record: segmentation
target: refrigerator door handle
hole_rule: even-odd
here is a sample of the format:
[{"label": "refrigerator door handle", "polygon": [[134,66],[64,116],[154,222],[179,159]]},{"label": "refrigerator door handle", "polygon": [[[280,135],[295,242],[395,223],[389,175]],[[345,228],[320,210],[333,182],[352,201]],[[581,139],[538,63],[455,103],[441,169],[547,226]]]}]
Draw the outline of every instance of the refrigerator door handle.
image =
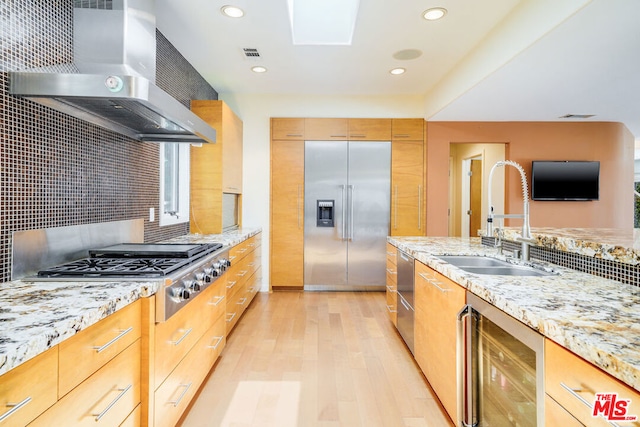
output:
[{"label": "refrigerator door handle", "polygon": [[341,190],[342,206],[342,210],[341,214],[342,220],[342,232],[341,239],[342,241],[346,240],[347,230],[346,225],[347,227],[346,220],[346,210],[347,202],[346,198],[345,185],[340,185]]},{"label": "refrigerator door handle", "polygon": [[348,187],[351,191],[350,201],[349,214],[349,235],[348,240],[353,242],[354,238],[354,195],[355,189],[354,185],[349,185]]}]

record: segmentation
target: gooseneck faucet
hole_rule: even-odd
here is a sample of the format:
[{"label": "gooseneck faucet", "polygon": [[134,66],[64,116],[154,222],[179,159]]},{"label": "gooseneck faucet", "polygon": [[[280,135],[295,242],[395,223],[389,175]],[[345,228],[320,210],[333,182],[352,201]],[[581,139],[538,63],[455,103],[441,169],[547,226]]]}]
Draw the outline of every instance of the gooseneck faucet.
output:
[{"label": "gooseneck faucet", "polygon": [[[522,237],[518,240],[522,243],[521,255],[523,260],[529,260],[529,245],[535,242],[531,235],[529,220],[529,207],[528,186],[525,172],[521,165],[511,160],[506,160],[502,161],[498,161],[492,168],[489,175],[488,186],[488,206],[487,229],[486,233],[487,237],[493,236],[493,218],[523,218],[522,231]],[[513,166],[520,172],[523,196],[523,214],[494,214],[492,202],[492,185],[493,175],[496,169],[506,165]]]}]

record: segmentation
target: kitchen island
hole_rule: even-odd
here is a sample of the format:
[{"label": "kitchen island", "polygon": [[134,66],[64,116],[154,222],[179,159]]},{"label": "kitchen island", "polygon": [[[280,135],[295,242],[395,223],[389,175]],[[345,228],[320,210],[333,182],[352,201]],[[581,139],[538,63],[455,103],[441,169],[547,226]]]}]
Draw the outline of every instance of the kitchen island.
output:
[{"label": "kitchen island", "polygon": [[640,297],[640,287],[622,283],[548,263],[533,261],[527,264],[558,274],[538,277],[484,275],[468,273],[438,258],[443,255],[466,255],[489,256],[508,259],[495,248],[482,245],[479,238],[419,237],[389,237],[388,242],[445,276],[541,334],[573,352],[623,382],[640,391]]}]

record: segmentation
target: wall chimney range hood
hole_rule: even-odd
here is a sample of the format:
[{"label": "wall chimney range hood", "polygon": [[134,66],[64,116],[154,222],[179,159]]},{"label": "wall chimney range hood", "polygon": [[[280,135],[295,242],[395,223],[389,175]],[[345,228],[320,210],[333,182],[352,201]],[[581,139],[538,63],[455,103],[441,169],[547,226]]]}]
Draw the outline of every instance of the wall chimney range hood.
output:
[{"label": "wall chimney range hood", "polygon": [[9,92],[16,96],[25,98],[140,141],[155,142],[215,143],[217,132],[180,102],[155,85],[156,63],[156,36],[154,0],[74,0],[74,62],[69,68],[78,72],[56,73],[43,69],[9,72]]}]

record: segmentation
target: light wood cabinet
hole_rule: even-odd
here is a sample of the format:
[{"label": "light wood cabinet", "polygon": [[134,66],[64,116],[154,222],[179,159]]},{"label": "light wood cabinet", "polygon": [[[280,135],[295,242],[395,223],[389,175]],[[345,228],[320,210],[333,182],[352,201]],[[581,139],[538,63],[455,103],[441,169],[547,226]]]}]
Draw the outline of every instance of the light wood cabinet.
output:
[{"label": "light wood cabinet", "polygon": [[425,209],[424,173],[424,146],[423,141],[396,140],[392,141],[391,191],[391,236],[418,236],[425,235],[426,226]]},{"label": "light wood cabinet", "polygon": [[389,318],[397,328],[397,251],[396,247],[387,242],[386,249],[386,292],[387,310]]},{"label": "light wood cabinet", "polygon": [[[582,423],[589,426],[611,426],[602,416],[594,418],[593,411],[586,404],[593,406],[596,399],[596,393],[616,394],[617,400],[629,399],[629,403],[626,409],[626,414],[640,416],[640,393],[588,362],[552,341],[547,339],[545,343],[545,392],[570,414]],[[640,426],[640,421],[625,421],[623,425],[628,426]]]},{"label": "light wood cabinet", "polygon": [[271,140],[288,140],[303,141],[305,137],[305,118],[271,118]]},{"label": "light wood cabinet", "polygon": [[575,427],[582,427],[585,426],[575,418],[554,400],[547,395],[545,395],[545,425],[548,426]]},{"label": "light wood cabinet", "polygon": [[399,140],[424,141],[424,120],[420,118],[408,118],[406,119],[392,119],[391,126],[392,124],[392,140]]},{"label": "light wood cabinet", "polygon": [[414,352],[415,358],[448,414],[454,421],[457,417],[457,369],[456,365],[457,343],[457,315],[466,302],[465,289],[422,263],[416,261],[415,266],[415,347]]},{"label": "light wood cabinet", "polygon": [[59,345],[60,363],[59,395],[64,396],[98,369],[138,339],[141,335],[141,304],[138,300],[89,328],[85,329],[69,339],[64,341]]},{"label": "light wood cabinet", "polygon": [[232,264],[225,274],[226,279],[227,297],[227,310],[226,314],[227,334],[231,332],[257,292],[259,285],[255,280],[256,271],[260,268],[261,256],[261,232],[242,243],[231,248],[229,258]]},{"label": "light wood cabinet", "polygon": [[302,289],[304,280],[303,272],[304,206],[304,143],[300,141],[271,140],[271,213],[270,266],[270,283],[272,289]]},{"label": "light wood cabinet", "polygon": [[27,424],[56,402],[58,398],[57,390],[58,374],[58,347],[56,346],[0,376],[0,405],[2,409],[0,416],[0,426],[23,426]]},{"label": "light wood cabinet", "polygon": [[140,403],[140,364],[141,358],[140,339],[132,344],[93,374],[30,424],[35,427],[41,426],[46,427],[63,425],[84,426],[96,426],[98,421],[100,426],[120,426]]},{"label": "light wood cabinet", "polygon": [[321,141],[328,140],[334,140],[345,141],[348,139],[349,121],[345,118],[305,118],[305,131],[304,140],[317,140]]},{"label": "light wood cabinet", "polygon": [[191,233],[214,234],[222,233],[222,193],[242,194],[242,177],[243,127],[242,122],[224,101],[204,100],[192,100],[191,105],[192,111],[217,130],[216,144],[204,144],[199,147],[191,147],[190,166],[190,229]]},{"label": "light wood cabinet", "polygon": [[348,119],[348,139],[351,141],[363,140],[364,141],[391,141],[391,119]]}]

